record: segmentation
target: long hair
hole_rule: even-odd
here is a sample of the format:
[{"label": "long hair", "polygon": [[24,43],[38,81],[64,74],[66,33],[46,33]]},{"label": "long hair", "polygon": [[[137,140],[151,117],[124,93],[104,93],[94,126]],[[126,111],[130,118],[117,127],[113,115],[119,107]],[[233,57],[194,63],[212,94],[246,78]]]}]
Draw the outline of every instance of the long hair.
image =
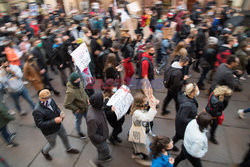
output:
[{"label": "long hair", "polygon": [[150,147],[151,151],[152,157],[155,158],[159,157],[163,150],[167,150],[166,149],[168,145],[171,141],[171,139],[167,137],[161,136],[156,136],[153,141]]},{"label": "long hair", "polygon": [[104,71],[105,73],[107,69],[111,67],[114,67],[112,68],[116,69],[116,55],[112,53],[111,53],[109,54],[108,54],[106,62],[104,67]]},{"label": "long hair", "polygon": [[182,41],[178,43],[175,49],[171,55],[171,59],[173,60],[175,56],[179,55],[180,56],[182,55],[180,54],[185,54],[183,51],[184,48],[186,50],[185,46],[186,47],[184,42]]},{"label": "long hair", "polygon": [[144,100],[146,97],[146,96],[141,90],[137,92],[134,97],[134,101],[132,105],[131,111],[131,115],[133,115],[133,114],[136,110],[140,110],[143,109]]},{"label": "long hair", "polygon": [[219,86],[215,88],[213,92],[214,94],[214,96],[218,97],[221,102],[224,101],[224,97],[227,96],[231,96],[233,92],[228,86],[222,85],[224,86]]}]

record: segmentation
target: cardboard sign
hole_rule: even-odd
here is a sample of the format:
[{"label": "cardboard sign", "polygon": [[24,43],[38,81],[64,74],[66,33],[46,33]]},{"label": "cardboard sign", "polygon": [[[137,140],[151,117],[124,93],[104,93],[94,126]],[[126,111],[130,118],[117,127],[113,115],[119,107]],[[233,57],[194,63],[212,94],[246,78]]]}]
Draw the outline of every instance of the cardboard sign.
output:
[{"label": "cardboard sign", "polygon": [[130,106],[131,106],[134,99],[130,92],[129,94],[130,89],[127,86],[123,85],[122,85],[110,99],[107,104],[107,106],[114,106],[115,110],[115,113],[117,117],[117,120],[121,119],[127,112]]},{"label": "cardboard sign", "polygon": [[174,33],[175,33],[174,28],[168,27],[170,28],[163,28],[163,32],[164,38],[168,38],[171,39],[173,37]]},{"label": "cardboard sign", "polygon": [[127,5],[128,10],[130,14],[132,14],[137,15],[139,11],[140,13],[141,9],[141,8],[138,2],[136,1],[137,2],[133,2]]},{"label": "cardboard sign", "polygon": [[89,52],[87,47],[85,43],[83,43],[78,47],[70,54],[74,60],[74,61],[78,68],[82,71],[87,67],[90,62],[91,61]]},{"label": "cardboard sign", "polygon": [[29,3],[30,15],[33,16],[37,16],[39,13],[39,8],[37,4],[35,3],[31,3],[30,5]]}]

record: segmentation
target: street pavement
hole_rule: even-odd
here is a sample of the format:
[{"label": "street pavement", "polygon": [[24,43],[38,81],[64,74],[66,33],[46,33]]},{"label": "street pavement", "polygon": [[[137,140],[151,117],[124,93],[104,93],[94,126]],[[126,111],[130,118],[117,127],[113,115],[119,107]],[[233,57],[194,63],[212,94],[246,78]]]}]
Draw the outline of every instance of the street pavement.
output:
[{"label": "street pavement", "polygon": [[[79,139],[74,128],[74,117],[71,111],[64,109],[63,104],[64,96],[66,88],[61,83],[60,76],[50,72],[50,76],[54,79],[52,82],[56,89],[61,92],[61,97],[53,96],[53,97],[61,109],[66,112],[66,117],[63,123],[69,137],[69,140],[72,146],[80,150],[80,154],[76,155],[70,155],[66,153],[61,141],[58,136],[56,147],[49,153],[53,156],[53,161],[46,161],[41,153],[41,150],[47,142],[38,128],[36,128],[33,120],[31,108],[25,100],[21,98],[20,99],[22,109],[29,112],[27,116],[21,117],[16,113],[16,119],[9,124],[10,131],[18,133],[15,140],[20,146],[13,148],[7,148],[5,143],[0,138],[0,156],[4,158],[11,167],[62,167],[90,167],[89,160],[94,159],[97,155],[96,149],[94,147],[88,139]],[[204,167],[230,167],[234,164],[241,163],[245,153],[248,149],[250,124],[250,114],[246,114],[246,118],[242,120],[238,118],[237,111],[239,109],[250,107],[250,78],[242,82],[243,86],[243,91],[234,93],[230,101],[229,105],[224,112],[225,118],[223,125],[218,127],[216,134],[219,144],[220,145],[215,145],[209,142],[208,153],[202,159],[202,163]],[[131,116],[128,115],[123,126],[123,131],[120,137],[124,140],[121,144],[114,146],[109,144],[113,160],[103,165],[106,167],[142,167],[131,158],[132,150],[132,144],[127,141],[127,133],[131,125]],[[160,107],[154,122],[153,132],[157,135],[162,135],[170,137],[173,137],[175,133],[174,121],[176,112],[175,113],[174,100],[170,103],[169,108],[172,112],[166,116],[161,116],[161,107],[167,91],[159,80],[158,89],[154,91],[154,95],[160,100]],[[202,112],[206,105],[209,97],[206,95],[206,91],[201,91],[200,95],[197,99],[199,104],[198,112]],[[33,100],[37,102],[38,98],[33,88],[29,84],[26,85]],[[14,109],[13,102],[9,96],[5,96],[5,102],[9,108]],[[192,78],[189,82],[197,82],[199,75],[191,70]],[[191,167],[192,165],[186,160],[180,163],[179,167]],[[86,124],[83,120],[82,128],[84,133],[87,134],[86,128]],[[173,157],[177,157],[178,153],[170,152]],[[163,75],[155,77],[158,79],[162,79]],[[182,142],[181,141],[177,145],[180,149]],[[206,88],[210,87],[209,86],[206,81]]]}]

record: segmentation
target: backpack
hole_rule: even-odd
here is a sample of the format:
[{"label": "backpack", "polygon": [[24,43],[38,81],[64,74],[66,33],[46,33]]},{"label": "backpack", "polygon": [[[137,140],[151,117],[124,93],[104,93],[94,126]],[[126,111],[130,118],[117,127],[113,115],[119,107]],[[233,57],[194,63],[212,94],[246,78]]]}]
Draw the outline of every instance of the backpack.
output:
[{"label": "backpack", "polygon": [[172,72],[176,69],[174,68],[171,67],[167,68],[164,74],[164,78],[163,83],[165,87],[166,88],[170,88],[171,84],[172,86],[171,78]]}]

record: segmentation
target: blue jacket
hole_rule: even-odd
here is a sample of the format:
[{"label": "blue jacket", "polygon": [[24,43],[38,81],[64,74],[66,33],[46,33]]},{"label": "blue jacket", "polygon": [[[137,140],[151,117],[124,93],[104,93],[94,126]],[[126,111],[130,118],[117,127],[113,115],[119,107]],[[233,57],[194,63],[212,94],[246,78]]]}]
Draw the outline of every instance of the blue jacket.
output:
[{"label": "blue jacket", "polygon": [[173,163],[172,165],[169,161],[170,155],[168,154],[167,156],[163,154],[160,154],[162,155],[156,158],[154,158],[152,159],[152,163],[151,167],[173,167]]}]

